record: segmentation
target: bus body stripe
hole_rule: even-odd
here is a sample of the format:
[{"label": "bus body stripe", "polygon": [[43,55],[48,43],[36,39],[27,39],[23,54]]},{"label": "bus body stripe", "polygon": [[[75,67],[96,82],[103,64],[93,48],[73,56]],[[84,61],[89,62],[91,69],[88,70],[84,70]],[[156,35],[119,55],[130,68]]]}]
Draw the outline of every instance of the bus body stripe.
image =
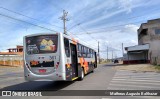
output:
[{"label": "bus body stripe", "polygon": [[72,81],[78,79],[78,77],[74,77],[73,79],[72,77]]}]

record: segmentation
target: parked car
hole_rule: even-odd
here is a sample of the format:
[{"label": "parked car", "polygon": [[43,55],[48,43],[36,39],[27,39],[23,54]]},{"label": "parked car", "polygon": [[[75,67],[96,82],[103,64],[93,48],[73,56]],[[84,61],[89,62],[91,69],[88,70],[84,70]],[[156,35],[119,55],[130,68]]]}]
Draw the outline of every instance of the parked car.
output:
[{"label": "parked car", "polygon": [[120,62],[116,59],[115,58],[114,63],[118,63]]}]

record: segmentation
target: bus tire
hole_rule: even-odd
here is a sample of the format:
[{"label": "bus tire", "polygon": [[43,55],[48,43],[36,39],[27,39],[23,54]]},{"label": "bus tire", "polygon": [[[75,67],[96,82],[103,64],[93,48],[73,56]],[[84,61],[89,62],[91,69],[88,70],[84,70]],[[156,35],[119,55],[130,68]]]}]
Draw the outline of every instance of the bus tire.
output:
[{"label": "bus tire", "polygon": [[82,67],[81,76],[80,75],[79,80],[83,80],[84,78],[85,73],[84,75],[84,69]]},{"label": "bus tire", "polygon": [[94,73],[95,65],[95,63],[92,69],[91,73]]},{"label": "bus tire", "polygon": [[94,67],[93,70],[92,69],[91,73],[94,73]]}]

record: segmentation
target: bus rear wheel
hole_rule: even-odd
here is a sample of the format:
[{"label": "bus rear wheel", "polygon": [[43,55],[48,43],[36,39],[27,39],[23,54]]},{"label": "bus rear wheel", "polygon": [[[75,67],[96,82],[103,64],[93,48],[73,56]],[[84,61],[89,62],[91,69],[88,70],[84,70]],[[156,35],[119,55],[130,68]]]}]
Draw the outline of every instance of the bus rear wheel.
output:
[{"label": "bus rear wheel", "polygon": [[79,79],[79,80],[83,80],[84,78],[84,74],[85,76],[84,71],[84,69],[82,67],[81,75]]}]

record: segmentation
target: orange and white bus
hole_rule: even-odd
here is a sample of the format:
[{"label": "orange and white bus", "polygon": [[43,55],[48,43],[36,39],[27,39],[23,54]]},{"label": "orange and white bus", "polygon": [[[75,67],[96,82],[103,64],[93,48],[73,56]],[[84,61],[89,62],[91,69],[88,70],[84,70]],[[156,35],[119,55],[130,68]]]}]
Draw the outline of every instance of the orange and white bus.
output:
[{"label": "orange and white bus", "polygon": [[40,33],[42,34],[37,34],[29,35],[25,36],[23,40],[24,42],[24,72],[25,80],[30,81],[72,81],[79,78],[79,79],[83,80],[85,74],[90,73],[88,72],[93,72],[94,70],[97,66],[97,55],[95,50],[83,44],[67,35],[60,33]]}]

